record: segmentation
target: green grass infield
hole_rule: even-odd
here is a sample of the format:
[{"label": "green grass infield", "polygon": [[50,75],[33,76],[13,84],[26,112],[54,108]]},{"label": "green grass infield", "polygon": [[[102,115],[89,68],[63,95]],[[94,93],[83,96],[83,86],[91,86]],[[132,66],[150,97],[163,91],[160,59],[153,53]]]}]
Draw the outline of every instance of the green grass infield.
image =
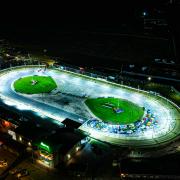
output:
[{"label": "green grass infield", "polygon": [[138,120],[142,119],[144,112],[144,108],[137,105],[129,101],[123,99],[113,98],[98,98],[94,99],[87,99],[85,102],[85,103],[92,113],[97,117],[102,120],[106,122],[109,122],[113,124],[128,124],[136,122]]},{"label": "green grass infield", "polygon": [[48,93],[55,89],[57,87],[56,82],[51,78],[53,77],[47,76],[38,76],[34,75],[36,76],[30,76],[24,77],[19,79],[14,82],[14,88],[16,92],[27,94],[35,94],[44,93]]}]

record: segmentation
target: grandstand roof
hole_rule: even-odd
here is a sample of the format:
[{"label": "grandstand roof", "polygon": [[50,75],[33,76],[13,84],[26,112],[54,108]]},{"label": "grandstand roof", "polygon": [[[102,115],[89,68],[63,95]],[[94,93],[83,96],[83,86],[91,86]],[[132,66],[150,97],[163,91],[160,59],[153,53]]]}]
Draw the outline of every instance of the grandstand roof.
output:
[{"label": "grandstand roof", "polygon": [[81,126],[81,123],[75,121],[67,118],[62,122],[65,126],[66,124],[66,127],[70,128],[74,128],[75,129]]}]

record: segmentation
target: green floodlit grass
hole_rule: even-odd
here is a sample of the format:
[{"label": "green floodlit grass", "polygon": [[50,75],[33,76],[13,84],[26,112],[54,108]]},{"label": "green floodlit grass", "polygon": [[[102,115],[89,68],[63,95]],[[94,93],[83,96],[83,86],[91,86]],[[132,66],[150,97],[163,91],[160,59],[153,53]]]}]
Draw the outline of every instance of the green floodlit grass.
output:
[{"label": "green floodlit grass", "polygon": [[[85,103],[94,115],[98,117],[100,119],[106,122],[110,122],[116,124],[128,124],[133,123],[142,118],[144,113],[143,107],[139,107],[139,106],[133,103],[126,100],[115,98],[98,98],[94,99],[87,99],[85,102]],[[114,105],[116,107],[118,107],[124,111],[120,113],[115,113],[112,108],[108,108],[101,105],[105,104],[106,103],[110,103]]]},{"label": "green floodlit grass", "polygon": [[[14,88],[16,92],[18,92],[26,94],[31,94],[48,93],[50,92],[57,87],[56,82],[49,76],[27,76],[29,77],[24,77],[19,79],[14,82]],[[32,85],[32,80],[36,81],[38,82],[34,85]]]}]

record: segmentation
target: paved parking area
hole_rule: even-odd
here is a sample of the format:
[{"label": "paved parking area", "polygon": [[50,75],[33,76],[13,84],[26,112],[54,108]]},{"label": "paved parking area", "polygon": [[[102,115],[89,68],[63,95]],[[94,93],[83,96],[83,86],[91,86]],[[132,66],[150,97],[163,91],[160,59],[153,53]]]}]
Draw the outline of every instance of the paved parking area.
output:
[{"label": "paved parking area", "polygon": [[[29,159],[26,159],[16,166],[15,168],[20,168],[27,169],[27,170],[29,173],[29,175],[22,177],[21,180],[50,180],[54,179],[53,180],[59,179],[59,173],[58,175],[54,169],[52,169],[52,170],[35,163],[32,163],[32,162],[31,158],[27,158]],[[17,179],[14,175],[9,174],[6,179],[6,180],[10,180]]]},{"label": "paved parking area", "polygon": [[6,160],[7,162],[7,166],[3,167],[0,167],[0,175],[14,162],[17,157],[16,155],[1,147],[0,148],[0,161]]}]

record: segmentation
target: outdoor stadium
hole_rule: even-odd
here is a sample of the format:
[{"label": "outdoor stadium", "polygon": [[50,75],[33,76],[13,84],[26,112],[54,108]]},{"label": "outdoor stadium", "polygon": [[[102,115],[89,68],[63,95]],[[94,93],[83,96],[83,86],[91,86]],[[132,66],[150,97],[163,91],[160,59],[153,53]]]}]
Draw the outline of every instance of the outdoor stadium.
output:
[{"label": "outdoor stadium", "polygon": [[169,100],[155,93],[149,92],[118,84],[72,72],[64,70],[63,68],[51,68],[47,69],[46,67],[37,65],[31,66],[23,66],[7,69],[0,72],[1,83],[0,96],[4,103],[10,106],[13,106],[21,110],[30,110],[35,112],[42,116],[46,116],[62,123],[67,118],[81,123],[79,130],[96,139],[113,144],[123,146],[137,146],[148,147],[157,146],[174,140],[180,135],[180,118],[179,107]]}]

